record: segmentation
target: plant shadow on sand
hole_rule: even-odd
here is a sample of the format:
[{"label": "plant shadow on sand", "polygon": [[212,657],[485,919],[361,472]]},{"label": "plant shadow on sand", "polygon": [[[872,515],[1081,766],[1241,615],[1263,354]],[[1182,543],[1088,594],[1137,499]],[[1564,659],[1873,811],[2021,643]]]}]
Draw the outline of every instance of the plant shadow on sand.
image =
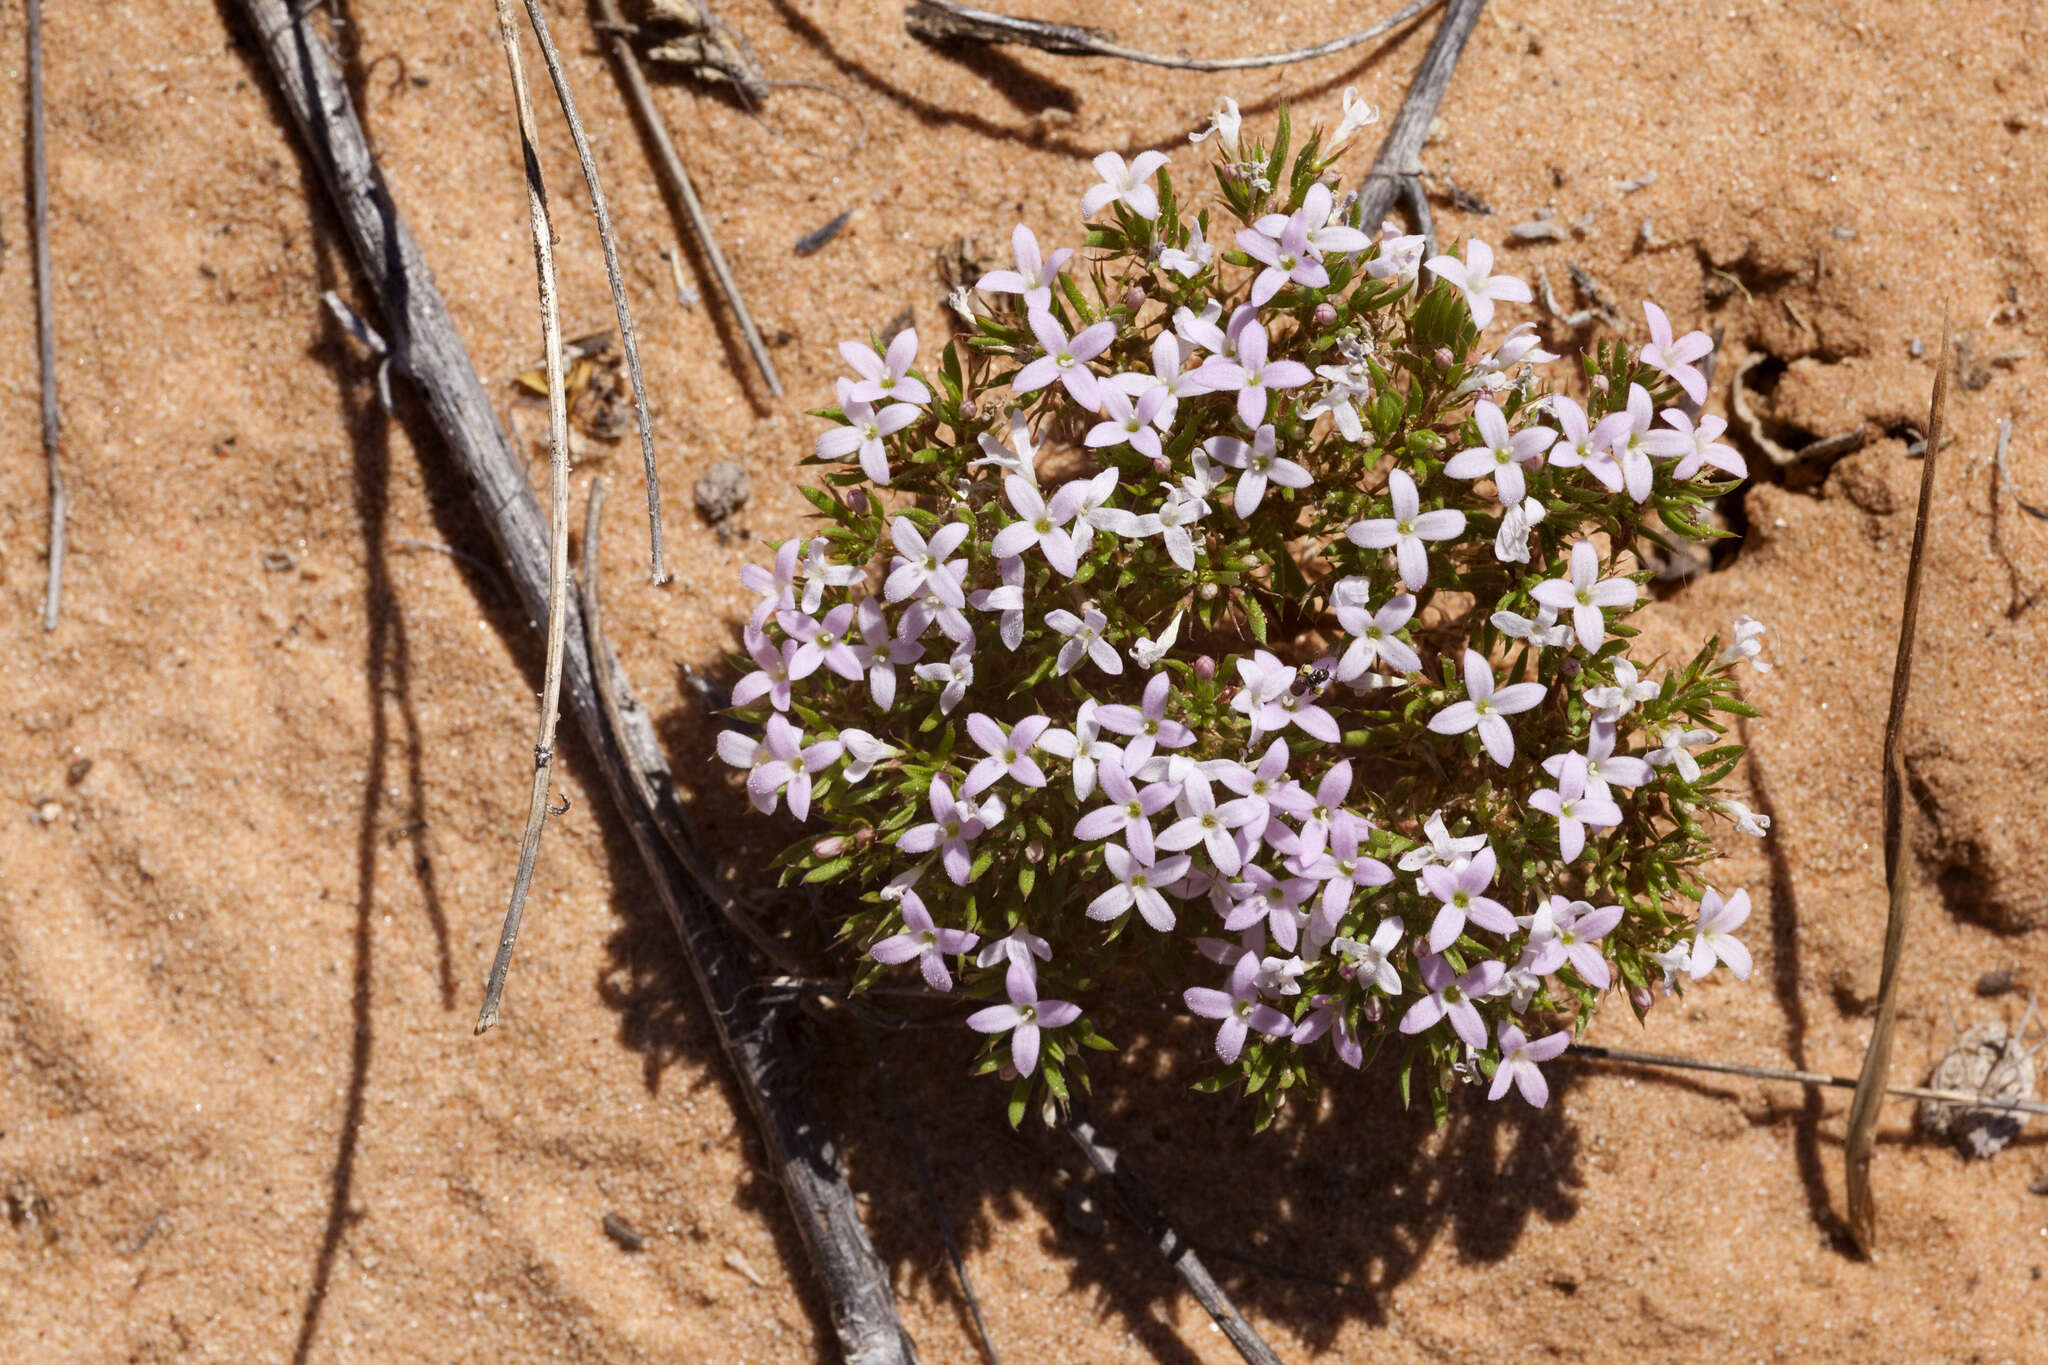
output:
[{"label": "plant shadow on sand", "polygon": [[[1325,1095],[1291,1102],[1268,1132],[1253,1133],[1249,1105],[1189,1088],[1212,1069],[1210,1031],[1195,1021],[1108,1014],[1101,1025],[1126,1050],[1096,1058],[1084,1110],[1253,1321],[1282,1324],[1320,1351],[1351,1321],[1384,1324],[1392,1292],[1445,1243],[1463,1260],[1488,1264],[1506,1258],[1533,1223],[1561,1223],[1577,1213],[1579,1137],[1565,1113],[1578,1068],[1555,1068],[1550,1106],[1536,1111],[1513,1097],[1492,1105],[1475,1088],[1461,1092],[1442,1131],[1424,1110],[1403,1109],[1392,1053],[1361,1074],[1328,1075]],[[1168,1324],[1182,1284],[1065,1136],[1031,1117],[1014,1133],[1004,1118],[1007,1084],[969,1075],[980,1039],[957,1023],[875,1030],[875,1054],[847,1010],[790,1007],[782,1016],[859,1195],[876,1245],[899,1285],[916,1284],[957,1307],[963,1332],[973,1330],[918,1178],[915,1135],[954,1236],[966,1253],[990,1246],[999,1227],[1034,1211],[1045,1226],[1046,1249],[1068,1265],[1070,1290],[1096,1312],[1116,1315],[1152,1358],[1177,1363],[1197,1359]],[[620,1016],[619,1041],[643,1055],[650,1092],[671,1063],[685,1059],[724,1072],[702,1002],[624,833],[612,841],[620,920],[599,991]],[[709,753],[713,723],[696,704],[670,710],[661,729],[704,843],[728,866],[763,867],[775,839],[796,831],[784,816],[769,831]],[[771,1219],[787,1255],[800,1257],[777,1190],[762,1180],[747,1200]],[[818,944],[808,911],[786,901],[801,943]],[[996,1349],[1004,1348],[1004,1314],[984,1303]],[[874,1069],[878,1058],[897,1102],[892,1106]],[[894,1016],[886,996],[871,1003],[883,1020]]]}]

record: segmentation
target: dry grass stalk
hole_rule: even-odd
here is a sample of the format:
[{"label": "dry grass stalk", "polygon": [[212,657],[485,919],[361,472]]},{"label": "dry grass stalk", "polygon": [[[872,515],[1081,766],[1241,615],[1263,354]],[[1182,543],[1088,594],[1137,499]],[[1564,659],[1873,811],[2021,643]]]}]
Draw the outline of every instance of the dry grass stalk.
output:
[{"label": "dry grass stalk", "polygon": [[1897,983],[1907,925],[1909,881],[1903,860],[1910,809],[1905,802],[1904,760],[1899,743],[1908,698],[1926,539],[1943,430],[1952,344],[1946,316],[1931,402],[1927,438],[1884,743],[1883,772],[1884,826],[1884,863],[1889,899],[1877,1015],[1851,1108],[1845,1144],[1848,1227],[1858,1253],[1867,1259],[1874,1254],[1876,1214],[1869,1176],[1877,1117],[1885,1090],[1896,1021]]},{"label": "dry grass stalk", "polygon": [[542,6],[535,0],[525,0],[525,7],[577,153],[595,217],[630,377],[642,447],[650,534],[650,573],[654,586],[669,581],[666,565],[659,485],[644,379],[633,321],[622,278],[614,232],[594,158],[555,44],[552,40]]},{"label": "dry grass stalk", "polygon": [[69,498],[59,461],[60,415],[58,406],[49,227],[49,201],[42,54],[40,0],[27,0],[26,11],[35,292],[37,305],[42,435],[49,493],[47,578],[43,622],[46,632],[58,626],[67,537]]},{"label": "dry grass stalk", "polygon": [[558,301],[546,192],[539,164],[533,114],[509,0],[496,0],[497,21],[513,84],[528,195],[544,343],[549,405],[551,559],[544,681],[536,741],[533,783],[515,880],[475,1032],[483,1033],[496,1024],[504,987],[531,884],[545,819],[559,709],[567,604],[568,552],[568,425]]}]

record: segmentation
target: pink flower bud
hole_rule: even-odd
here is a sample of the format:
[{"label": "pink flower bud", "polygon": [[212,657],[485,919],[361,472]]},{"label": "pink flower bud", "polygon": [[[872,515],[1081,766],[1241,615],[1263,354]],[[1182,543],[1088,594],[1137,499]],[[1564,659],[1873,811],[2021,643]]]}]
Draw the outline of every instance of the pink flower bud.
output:
[{"label": "pink flower bud", "polygon": [[865,514],[869,509],[869,499],[865,489],[855,486],[848,491],[848,504],[855,512]]},{"label": "pink flower bud", "polygon": [[1370,995],[1366,1000],[1361,1010],[1361,1017],[1368,1022],[1378,1022],[1383,1015],[1383,1005],[1378,995]]},{"label": "pink flower bud", "polygon": [[1044,844],[1036,839],[1027,844],[1024,850],[1024,856],[1027,862],[1034,865],[1041,863],[1044,859],[1046,852]]},{"label": "pink flower bud", "polygon": [[1633,985],[1628,989],[1632,1004],[1639,1015],[1648,1013],[1655,1003],[1656,999],[1655,991],[1645,985]]},{"label": "pink flower bud", "polygon": [[847,841],[843,836],[833,835],[819,839],[812,845],[811,852],[814,857],[825,859],[835,858],[845,851]]},{"label": "pink flower bud", "polygon": [[1131,285],[1126,291],[1123,298],[1123,306],[1128,310],[1134,313],[1140,309],[1146,300],[1146,296],[1142,289],[1135,285]]},{"label": "pink flower bud", "polygon": [[1439,368],[1448,369],[1455,363],[1455,357],[1448,347],[1438,347],[1434,353],[1433,359]]},{"label": "pink flower bud", "polygon": [[1312,315],[1312,325],[1318,329],[1327,329],[1335,323],[1337,316],[1337,312],[1334,306],[1326,301],[1316,307]]},{"label": "pink flower bud", "polygon": [[1200,681],[1210,681],[1215,677],[1217,670],[1217,661],[1211,656],[1205,654],[1200,656],[1194,661],[1193,670],[1195,677]]},{"label": "pink flower bud", "polygon": [[1595,374],[1591,381],[1593,389],[1602,393],[1611,392],[1611,382],[1606,374]]},{"label": "pink flower bud", "polygon": [[1151,463],[1155,472],[1162,476],[1169,476],[1172,471],[1171,461],[1163,454],[1152,459]]}]

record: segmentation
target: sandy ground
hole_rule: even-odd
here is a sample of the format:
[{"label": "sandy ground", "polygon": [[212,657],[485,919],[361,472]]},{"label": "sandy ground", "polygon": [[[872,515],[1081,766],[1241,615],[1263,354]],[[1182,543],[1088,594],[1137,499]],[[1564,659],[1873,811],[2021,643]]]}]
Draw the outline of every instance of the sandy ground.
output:
[{"label": "sandy ground", "polygon": [[[44,542],[20,127],[0,130],[0,432],[0,1195],[0,1359],[810,1361],[831,1341],[702,1010],[622,834],[572,742],[502,1028],[480,1041],[468,1031],[523,817],[537,648],[488,568],[490,547],[415,404],[379,414],[368,364],[319,307],[327,287],[362,302],[328,212],[226,7],[57,6],[48,21],[57,302],[73,537],[62,628],[39,630]],[[1587,268],[1616,300],[1657,297],[1681,324],[1725,328],[1730,362],[1761,354],[1766,424],[1788,444],[1868,424],[1872,443],[1832,468],[1748,493],[1741,553],[1649,614],[1674,651],[1748,610],[1771,624],[1749,779],[1773,836],[1732,848],[1721,881],[1753,889],[1758,974],[1595,1029],[1595,1041],[1853,1074],[1867,1036],[1881,926],[1879,740],[1919,466],[1905,450],[1928,393],[1943,304],[1968,342],[1935,518],[1909,763],[1922,816],[1896,1070],[1917,1080],[1964,1025],[2019,1014],[2026,986],[2048,985],[2048,871],[2040,845],[2048,527],[1994,494],[1993,434],[2007,415],[2018,496],[2048,504],[2048,319],[2039,232],[2048,219],[2048,16],[2039,2],[1663,5],[1504,0],[1480,23],[1424,160],[1495,211],[1437,207],[1440,230],[1492,237],[1550,207],[1571,239],[1503,251],[1520,273]],[[1368,1074],[1260,1139],[1162,1056],[1160,1036],[1100,1078],[1107,1126],[1285,1358],[2020,1361],[2048,1358],[2048,1202],[2039,1132],[1981,1165],[1914,1137],[1908,1108],[1887,1109],[1876,1163],[1884,1253],[1866,1266],[1840,1249],[1842,1093],[1576,1065],[1545,1113],[1464,1104],[1436,1135]],[[606,549],[614,636],[685,772],[708,757],[702,704],[676,687],[678,660],[706,667],[732,638],[738,562],[802,515],[790,471],[837,365],[830,345],[913,306],[934,329],[942,248],[1070,219],[1095,150],[1176,145],[1225,92],[1263,119],[1281,97],[1327,112],[1346,83],[1394,105],[1429,31],[1303,67],[1210,78],[1015,51],[947,55],[908,41],[884,0],[726,0],[772,76],[837,86],[868,118],[811,89],[779,89],[764,123],[684,83],[660,93],[792,395],[762,399],[716,308],[679,309],[660,254],[677,236],[581,12],[555,12],[614,200],[657,404],[677,585],[635,583],[645,535],[619,496]],[[1002,1127],[997,1090],[959,1080],[969,1039],[916,1033],[882,1047],[1007,1361],[1226,1361],[1226,1343],[1088,1183],[1055,1138]],[[537,352],[524,207],[488,6],[349,4],[339,38],[384,168],[494,393]],[[979,1358],[935,1228],[856,1036],[807,1025],[804,1043],[925,1360]],[[1134,44],[1205,52],[1300,45],[1360,19],[1315,4],[1041,2],[1046,17],[1109,23]],[[750,465],[756,493],[727,538],[689,513],[690,482],[725,456]],[[572,218],[561,227],[571,329],[608,316],[595,240]],[[561,204],[578,197],[565,134],[544,147]],[[581,470],[636,477],[632,444],[590,452]],[[801,259],[794,239],[850,208],[843,235]],[[1979,975],[2009,967],[2022,992],[1980,999]],[[9,90],[25,68],[17,22],[0,47]],[[716,781],[698,803],[721,838],[733,831]],[[611,1212],[645,1239],[629,1253],[600,1227]]]}]

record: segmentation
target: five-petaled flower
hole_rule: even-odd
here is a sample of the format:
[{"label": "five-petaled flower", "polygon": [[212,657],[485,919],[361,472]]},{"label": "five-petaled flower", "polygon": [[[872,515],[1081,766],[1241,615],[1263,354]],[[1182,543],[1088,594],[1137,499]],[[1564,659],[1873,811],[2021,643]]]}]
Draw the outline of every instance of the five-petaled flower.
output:
[{"label": "five-petaled flower", "polygon": [[1540,682],[1515,683],[1497,690],[1491,664],[1475,650],[1467,649],[1462,663],[1468,699],[1448,705],[1431,718],[1427,727],[1436,734],[1460,734],[1476,728],[1485,751],[1502,767],[1511,765],[1514,755],[1514,740],[1504,717],[1529,710],[1541,702],[1547,690]]},{"label": "five-petaled flower", "polygon": [[1411,592],[1420,591],[1428,581],[1426,541],[1444,541],[1461,535],[1466,526],[1465,514],[1455,509],[1437,509],[1425,513],[1420,511],[1419,492],[1413,479],[1405,470],[1395,469],[1387,476],[1392,517],[1363,520],[1348,527],[1346,533],[1351,542],[1366,549],[1394,549],[1403,584]]}]

